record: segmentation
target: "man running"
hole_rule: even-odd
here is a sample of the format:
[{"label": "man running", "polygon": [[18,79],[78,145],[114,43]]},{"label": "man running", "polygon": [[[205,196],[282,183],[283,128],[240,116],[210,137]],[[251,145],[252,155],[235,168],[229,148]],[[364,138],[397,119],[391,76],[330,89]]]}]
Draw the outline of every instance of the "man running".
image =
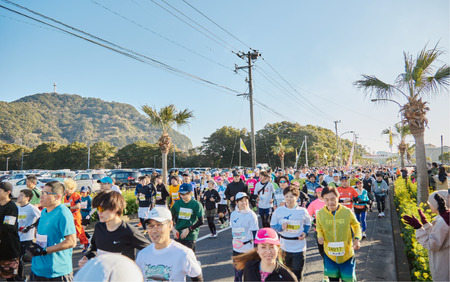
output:
[{"label": "man running", "polygon": [[233,182],[227,185],[227,188],[225,192],[226,198],[231,201],[230,206],[231,210],[234,211],[236,205],[235,201],[235,197],[237,193],[242,192],[246,194],[246,195],[250,195],[249,192],[248,186],[244,183],[240,177],[239,172],[235,170],[234,172],[233,170]]},{"label": "man running", "polygon": [[351,210],[353,210],[353,203],[356,197],[357,199],[359,195],[357,191],[352,187],[348,185],[348,181],[347,176],[342,176],[341,179],[341,186],[337,188],[338,191],[340,195],[339,198],[339,203],[340,203]]},{"label": "man running", "polygon": [[257,183],[255,189],[255,193],[254,193],[257,197],[258,206],[259,214],[262,220],[262,227],[270,227],[270,211],[273,206],[273,196],[275,191],[273,186],[270,182],[270,177],[266,171],[262,171],[260,174],[260,182]]},{"label": "man running", "polygon": [[30,200],[30,204],[33,205],[37,206],[35,207],[40,207],[40,200],[41,194],[40,190],[36,188],[37,182],[37,177],[34,175],[28,175],[26,181],[26,186],[32,191],[33,195],[32,199]]},{"label": "man running", "polygon": [[324,260],[324,275],[328,277],[330,281],[356,281],[355,263],[354,250],[360,249],[361,227],[353,212],[338,202],[339,194],[338,190],[333,187],[327,187],[322,190],[322,196],[326,204],[326,206],[317,212],[316,227],[319,244],[323,244],[325,253]]}]

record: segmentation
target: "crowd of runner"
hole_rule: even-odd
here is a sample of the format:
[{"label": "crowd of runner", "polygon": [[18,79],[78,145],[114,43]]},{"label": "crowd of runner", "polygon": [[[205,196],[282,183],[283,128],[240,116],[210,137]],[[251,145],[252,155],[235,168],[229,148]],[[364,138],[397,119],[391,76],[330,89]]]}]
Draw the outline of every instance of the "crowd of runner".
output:
[{"label": "crowd of runner", "polygon": [[[91,197],[89,187],[82,187],[79,194],[76,190],[76,183],[68,178],[64,183],[53,181],[46,183],[42,191],[36,188],[36,176],[27,177],[27,189],[21,191],[16,203],[11,201],[12,186],[4,181],[0,185],[0,218],[1,222],[0,245],[0,276],[10,281],[25,280],[24,261],[31,261],[31,273],[27,281],[72,281],[121,279],[185,281],[186,275],[195,281],[203,281],[202,268],[195,255],[200,226],[207,222],[212,240],[218,238],[217,229],[231,228],[232,236],[229,247],[233,251],[234,281],[302,281],[306,257],[306,236],[314,236],[324,265],[324,281],[356,281],[354,252],[360,248],[360,241],[366,238],[366,215],[376,207],[378,217],[383,220],[390,181],[402,176],[402,172],[385,167],[363,167],[348,171],[337,168],[254,170],[193,174],[188,171],[172,171],[165,184],[162,176],[156,173],[140,177],[135,191],[140,223],[136,227],[121,218],[126,203],[121,191],[109,176],[100,180],[101,191]],[[80,269],[73,278],[72,251],[79,241],[83,256],[78,263]],[[96,211],[99,220],[92,234],[86,233],[84,229]],[[141,269],[128,276],[123,276],[123,271]]]}]

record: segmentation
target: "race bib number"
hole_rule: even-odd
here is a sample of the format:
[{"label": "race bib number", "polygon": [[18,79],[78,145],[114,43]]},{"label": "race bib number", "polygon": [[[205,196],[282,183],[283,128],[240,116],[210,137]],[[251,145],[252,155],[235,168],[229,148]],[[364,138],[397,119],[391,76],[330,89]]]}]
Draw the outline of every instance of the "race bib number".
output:
[{"label": "race bib number", "polygon": [[237,240],[244,239],[245,237],[245,229],[242,227],[238,228],[232,228],[232,233],[233,239]]},{"label": "race bib number", "polygon": [[344,256],[345,252],[344,242],[330,242],[328,245],[328,254],[334,256]]},{"label": "race bib number", "polygon": [[172,199],[177,199],[179,197],[178,193],[172,193]]},{"label": "race bib number", "polygon": [[14,225],[15,225],[16,221],[17,218],[13,216],[5,216],[3,222],[3,224]]},{"label": "race bib number", "polygon": [[200,183],[196,183],[196,187],[199,188],[200,187]]},{"label": "race bib number", "polygon": [[87,209],[87,206],[88,202],[86,201],[82,202],[80,204],[81,209]]},{"label": "race bib number", "polygon": [[19,214],[18,219],[19,221],[26,220],[27,216],[26,214]]},{"label": "race bib number", "polygon": [[65,206],[69,208],[70,208],[71,204],[70,202],[67,202],[63,204],[65,205]]},{"label": "race bib number", "polygon": [[248,183],[248,187],[250,188],[254,188],[254,184],[252,183]]},{"label": "race bib number", "polygon": [[193,211],[191,210],[193,209],[186,208],[180,208],[179,215],[179,219],[191,220],[190,219]]},{"label": "race bib number", "polygon": [[344,203],[342,204],[350,204],[350,198],[340,198]]},{"label": "race bib number", "polygon": [[36,244],[37,244],[41,247],[45,249],[47,248],[47,235],[44,235],[36,234]]},{"label": "race bib number", "polygon": [[158,191],[157,190],[156,197],[160,197],[161,199],[162,195],[161,197],[161,193],[162,192]]},{"label": "race bib number", "polygon": [[139,200],[141,201],[145,201],[146,199],[145,194],[139,193]]},{"label": "race bib number", "polygon": [[300,229],[300,221],[290,220],[288,220],[287,222],[286,220],[287,226],[285,231],[291,233],[298,233],[298,232]]},{"label": "race bib number", "polygon": [[309,190],[308,188],[308,195],[313,196],[315,196],[315,191],[313,190]]}]

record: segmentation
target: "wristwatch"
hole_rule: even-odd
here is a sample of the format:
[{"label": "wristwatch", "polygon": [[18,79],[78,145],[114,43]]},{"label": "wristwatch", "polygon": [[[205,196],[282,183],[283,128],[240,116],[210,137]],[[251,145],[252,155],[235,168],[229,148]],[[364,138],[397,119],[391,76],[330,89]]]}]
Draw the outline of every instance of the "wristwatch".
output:
[{"label": "wristwatch", "polygon": [[47,255],[48,254],[45,248],[42,253],[42,255]]}]

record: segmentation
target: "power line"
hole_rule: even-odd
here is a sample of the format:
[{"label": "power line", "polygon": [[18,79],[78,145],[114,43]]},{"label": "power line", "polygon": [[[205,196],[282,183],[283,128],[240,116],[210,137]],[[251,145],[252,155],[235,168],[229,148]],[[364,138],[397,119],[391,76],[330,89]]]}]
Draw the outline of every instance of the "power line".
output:
[{"label": "power line", "polygon": [[115,11],[93,0],[91,0],[93,3],[116,15],[152,33],[180,47],[194,54],[214,63],[220,66],[229,70],[233,71],[233,69],[218,62],[199,53],[179,43],[160,34],[146,27],[127,17],[122,15]]},{"label": "power line", "polygon": [[186,3],[186,4],[199,13],[211,22],[228,34],[244,45],[248,47],[250,49],[252,49],[249,45],[242,41],[238,38],[229,32],[214,21],[203,13],[196,8],[191,4],[185,0],[182,1]]},{"label": "power line", "polygon": [[[172,15],[180,20],[186,24],[193,28],[207,37],[228,50],[233,52],[233,49],[231,49],[227,46],[213,38],[207,34],[197,28],[186,21],[170,11],[169,10],[153,0],[149,0],[152,2],[156,5]],[[238,50],[237,49],[231,46],[233,48],[236,50]],[[170,5],[165,2],[166,4],[170,6]],[[226,44],[230,45],[227,43],[226,43]]]}]

